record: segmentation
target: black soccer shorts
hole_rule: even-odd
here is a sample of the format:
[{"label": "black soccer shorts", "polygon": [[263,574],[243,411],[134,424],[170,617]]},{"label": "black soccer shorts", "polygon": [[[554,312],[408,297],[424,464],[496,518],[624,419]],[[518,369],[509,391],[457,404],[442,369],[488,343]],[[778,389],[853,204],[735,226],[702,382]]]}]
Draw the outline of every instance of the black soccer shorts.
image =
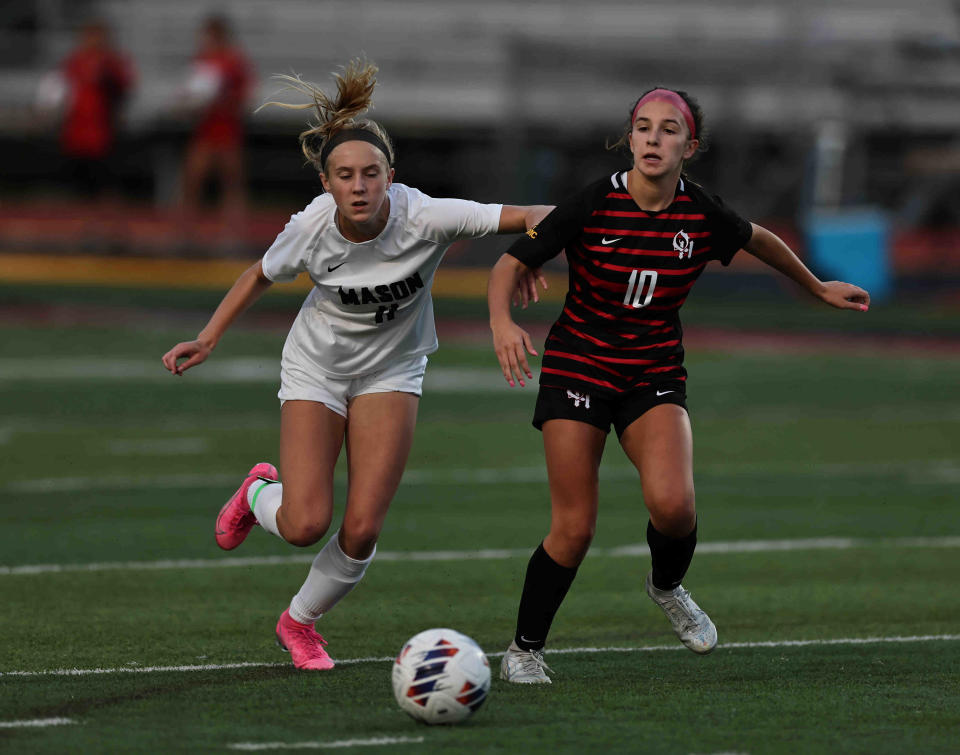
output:
[{"label": "black soccer shorts", "polygon": [[532,425],[541,431],[544,422],[553,419],[566,419],[584,422],[609,433],[612,424],[619,438],[629,425],[653,407],[662,404],[674,404],[686,409],[685,382],[672,380],[617,396],[586,393],[568,388],[540,385]]}]

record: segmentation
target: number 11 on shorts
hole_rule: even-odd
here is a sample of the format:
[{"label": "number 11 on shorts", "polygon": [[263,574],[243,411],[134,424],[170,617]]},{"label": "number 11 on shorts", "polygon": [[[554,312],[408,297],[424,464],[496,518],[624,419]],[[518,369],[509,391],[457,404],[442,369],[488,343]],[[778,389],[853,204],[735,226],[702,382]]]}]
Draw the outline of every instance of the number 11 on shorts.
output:
[{"label": "number 11 on shorts", "polygon": [[[652,300],[657,280],[658,274],[656,270],[648,270],[640,271],[635,269],[632,272],[629,279],[625,296],[623,301],[624,305],[636,308],[642,308],[648,305]],[[646,287],[646,294],[644,297],[644,290]],[[631,295],[634,296],[631,302]]]}]

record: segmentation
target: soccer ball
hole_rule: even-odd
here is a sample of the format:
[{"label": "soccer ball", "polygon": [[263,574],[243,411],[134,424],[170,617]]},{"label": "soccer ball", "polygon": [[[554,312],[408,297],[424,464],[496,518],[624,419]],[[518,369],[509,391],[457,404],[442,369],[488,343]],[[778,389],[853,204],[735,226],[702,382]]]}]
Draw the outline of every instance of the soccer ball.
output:
[{"label": "soccer ball", "polygon": [[484,653],[473,639],[448,627],[424,630],[404,643],[392,668],[392,684],[395,697],[400,708],[415,719],[430,724],[448,724],[463,721],[481,706],[487,697],[491,680],[489,663]]}]

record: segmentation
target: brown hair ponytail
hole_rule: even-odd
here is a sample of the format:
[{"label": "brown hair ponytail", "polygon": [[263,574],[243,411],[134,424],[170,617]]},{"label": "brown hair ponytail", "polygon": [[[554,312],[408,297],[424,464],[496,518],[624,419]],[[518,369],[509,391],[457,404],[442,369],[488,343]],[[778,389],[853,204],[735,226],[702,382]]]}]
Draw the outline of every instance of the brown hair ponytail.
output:
[{"label": "brown hair ponytail", "polygon": [[394,149],[386,130],[376,121],[359,117],[372,107],[372,96],[376,83],[377,66],[355,58],[345,66],[342,75],[338,73],[333,74],[337,87],[336,99],[332,99],[316,85],[305,81],[298,75],[279,75],[275,77],[287,84],[287,88],[306,94],[313,102],[301,104],[293,104],[271,101],[261,106],[273,105],[294,110],[314,109],[317,117],[299,137],[302,150],[308,161],[321,173],[327,172],[320,158],[325,144],[344,129],[369,131],[379,138],[387,148],[387,161],[391,167],[394,161]]}]

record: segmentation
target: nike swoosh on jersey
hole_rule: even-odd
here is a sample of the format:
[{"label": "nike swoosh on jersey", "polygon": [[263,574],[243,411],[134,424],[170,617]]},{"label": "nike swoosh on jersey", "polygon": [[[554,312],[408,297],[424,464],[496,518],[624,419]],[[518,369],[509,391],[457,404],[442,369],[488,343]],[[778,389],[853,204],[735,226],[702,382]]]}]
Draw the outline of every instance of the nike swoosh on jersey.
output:
[{"label": "nike swoosh on jersey", "polygon": [[602,244],[604,245],[608,245],[616,242],[622,240],[623,237],[620,237],[609,239],[603,236],[602,240]]},{"label": "nike swoosh on jersey", "polygon": [[328,272],[332,272],[334,271],[345,264],[347,263],[345,262],[341,262],[341,263],[335,266],[328,266]]},{"label": "nike swoosh on jersey", "polygon": [[667,394],[675,392],[676,391],[671,390],[663,391],[658,390],[657,389],[656,394],[659,398],[659,396],[667,395]]}]

